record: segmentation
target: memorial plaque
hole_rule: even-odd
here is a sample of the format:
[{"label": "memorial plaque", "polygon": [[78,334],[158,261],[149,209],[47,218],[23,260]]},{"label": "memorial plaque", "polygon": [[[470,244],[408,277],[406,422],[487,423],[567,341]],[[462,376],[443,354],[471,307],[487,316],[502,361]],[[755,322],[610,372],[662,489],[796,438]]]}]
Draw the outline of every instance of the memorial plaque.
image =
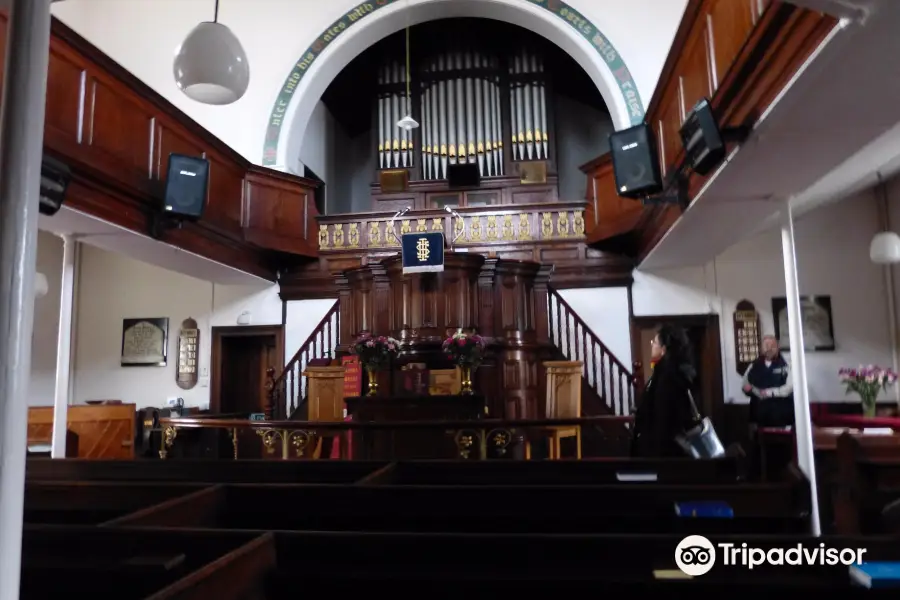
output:
[{"label": "memorial plaque", "polygon": [[190,317],[182,322],[181,329],[178,339],[178,363],[176,375],[176,383],[180,388],[188,390],[194,388],[198,381],[198,371],[199,331],[197,322]]},{"label": "memorial plaque", "polygon": [[123,328],[121,354],[121,366],[167,366],[168,318],[141,318],[139,319],[123,319]]}]

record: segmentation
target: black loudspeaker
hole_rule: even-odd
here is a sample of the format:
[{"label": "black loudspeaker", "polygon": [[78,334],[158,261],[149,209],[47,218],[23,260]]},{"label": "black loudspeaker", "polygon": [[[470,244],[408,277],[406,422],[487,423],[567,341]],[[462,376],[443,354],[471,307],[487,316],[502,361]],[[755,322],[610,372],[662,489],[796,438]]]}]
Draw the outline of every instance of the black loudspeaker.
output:
[{"label": "black loudspeaker", "polygon": [[467,164],[448,165],[447,170],[447,175],[448,185],[450,188],[473,187],[478,187],[480,184],[480,173],[477,164],[471,163],[465,163]]},{"label": "black loudspeaker", "polygon": [[44,215],[53,216],[58,212],[63,204],[71,177],[71,173],[67,165],[49,156],[43,156],[42,160],[39,199],[39,212]]},{"label": "black loudspeaker", "polygon": [[617,191],[620,196],[630,198],[641,198],[662,191],[662,181],[654,137],[647,124],[642,124],[610,134],[609,139],[614,173]]},{"label": "black loudspeaker", "polygon": [[201,217],[206,201],[208,188],[209,162],[204,158],[174,154],[170,154],[168,160],[168,166],[163,209],[164,214],[178,217],[195,219]]},{"label": "black loudspeaker", "polygon": [[714,169],[724,160],[726,153],[725,143],[711,106],[707,100],[704,99],[697,103],[688,116],[680,130],[680,134],[688,165],[699,175],[706,175]]}]

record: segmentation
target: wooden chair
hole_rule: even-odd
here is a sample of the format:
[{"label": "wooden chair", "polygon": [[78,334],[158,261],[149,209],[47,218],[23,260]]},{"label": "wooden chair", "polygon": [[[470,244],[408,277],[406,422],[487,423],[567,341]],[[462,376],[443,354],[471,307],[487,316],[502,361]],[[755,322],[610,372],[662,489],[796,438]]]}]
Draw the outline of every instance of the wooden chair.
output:
[{"label": "wooden chair", "polygon": [[[544,417],[548,419],[581,418],[583,361],[552,361],[543,363],[546,369],[547,389]],[[562,438],[574,437],[576,445],[576,459],[582,459],[581,430],[580,424],[573,426],[550,426],[541,428],[536,431],[549,440],[549,460],[557,460],[561,458],[560,442]],[[526,441],[526,460],[530,460],[531,454],[530,441]]]},{"label": "wooden chair", "polygon": [[[308,415],[307,420],[328,423],[344,421],[344,382],[345,368],[341,366],[310,366],[301,374],[307,378],[308,402]],[[320,458],[323,438],[329,436],[332,440],[340,439],[341,430],[323,430],[317,434],[310,457],[314,459]]]}]

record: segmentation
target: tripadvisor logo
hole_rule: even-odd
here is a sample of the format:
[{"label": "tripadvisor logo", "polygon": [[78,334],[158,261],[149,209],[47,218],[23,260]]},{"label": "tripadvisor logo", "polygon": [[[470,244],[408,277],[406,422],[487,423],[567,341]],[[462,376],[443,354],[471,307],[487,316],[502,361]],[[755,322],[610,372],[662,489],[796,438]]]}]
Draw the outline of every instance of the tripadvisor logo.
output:
[{"label": "tripadvisor logo", "polygon": [[799,544],[785,548],[771,548],[767,549],[752,547],[747,544],[723,543],[715,545],[703,536],[692,535],[683,539],[677,546],[675,552],[676,564],[683,573],[690,576],[699,576],[708,573],[716,563],[718,554],[720,564],[727,566],[741,566],[751,569],[766,564],[774,566],[788,566],[810,565],[833,566],[842,565],[846,566],[862,564],[866,549],[858,548],[838,548],[828,547],[823,543],[813,546],[806,546]]},{"label": "tripadvisor logo", "polygon": [[699,576],[708,573],[716,563],[716,548],[705,536],[691,535],[683,539],[676,547],[675,556],[676,563],[681,571],[690,576]]}]

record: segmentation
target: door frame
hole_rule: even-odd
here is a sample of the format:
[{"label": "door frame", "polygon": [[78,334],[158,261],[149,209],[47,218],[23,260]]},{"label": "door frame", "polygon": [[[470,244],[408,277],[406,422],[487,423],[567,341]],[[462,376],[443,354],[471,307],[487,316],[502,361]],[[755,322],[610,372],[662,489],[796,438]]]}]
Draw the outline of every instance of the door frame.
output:
[{"label": "door frame", "polygon": [[223,340],[227,338],[254,337],[274,337],[276,356],[281,357],[281,362],[284,363],[284,325],[261,325],[249,326],[215,326],[211,328],[210,386],[210,398],[209,409],[212,414],[220,414],[221,400],[221,384],[222,372],[221,365]]},{"label": "door frame", "polygon": [[[709,416],[718,427],[723,422],[725,401],[724,392],[723,349],[721,341],[720,318],[718,314],[694,314],[682,315],[632,316],[631,321],[632,352],[634,361],[641,362],[640,343],[640,333],[642,329],[653,328],[665,323],[685,328],[703,327],[705,331],[705,346],[713,350],[700,357],[702,364],[698,366],[703,377],[699,383],[704,392],[698,408],[705,416]],[[649,365],[645,365],[644,369],[649,369]]]}]

